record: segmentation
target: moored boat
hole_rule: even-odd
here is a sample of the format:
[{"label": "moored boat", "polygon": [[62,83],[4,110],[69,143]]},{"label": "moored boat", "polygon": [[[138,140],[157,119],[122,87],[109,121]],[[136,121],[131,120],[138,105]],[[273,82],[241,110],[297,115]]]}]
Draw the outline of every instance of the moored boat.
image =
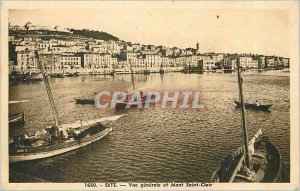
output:
[{"label": "moored boat", "polygon": [[114,72],[114,74],[129,74],[132,72],[130,70],[122,69],[115,69]]},{"label": "moored boat", "polygon": [[50,74],[50,77],[53,78],[64,78],[64,75],[61,73],[53,73],[55,74]]},{"label": "moored boat", "polygon": [[11,125],[20,124],[24,124],[25,122],[25,116],[24,112],[20,113],[17,113],[9,116],[9,123],[10,127]]},{"label": "moored boat", "polygon": [[34,132],[34,134],[30,136],[26,134],[19,136],[15,137],[13,142],[9,146],[9,150],[10,154],[9,157],[11,163],[16,162],[46,158],[68,152],[88,145],[92,143],[101,139],[107,135],[112,131],[112,127],[107,127],[102,124],[108,121],[114,121],[118,119],[124,115],[117,115],[117,116],[102,118],[94,120],[84,121],[77,121],[76,123],[68,124],[63,124],[58,126],[54,125],[50,126],[38,131]]},{"label": "moored boat", "polygon": [[[271,104],[267,105],[262,105],[260,104],[258,105],[254,103],[244,103],[245,110],[246,109],[252,109],[257,110],[268,111],[271,106],[272,106]],[[240,108],[241,107],[241,103],[237,101],[234,101],[236,105],[236,107]]]},{"label": "moored boat", "polygon": [[243,146],[241,147],[224,159],[219,168],[212,174],[211,179],[212,182],[246,182],[250,183],[265,182],[280,182],[284,174],[283,165],[281,156],[280,152],[275,145],[271,142],[269,137],[262,135],[262,131],[260,128],[250,141],[248,141],[248,131],[246,126],[245,111],[245,107],[243,99],[243,92],[242,79],[240,73],[240,61],[238,58],[237,64],[239,92],[241,109],[241,118],[243,133]]},{"label": "moored boat", "polygon": [[245,163],[245,151],[244,147],[241,147],[234,152],[229,155],[223,162],[219,168],[214,172],[211,178],[211,182],[280,182],[283,177],[283,168],[281,155],[279,151],[275,145],[270,141],[270,138],[259,133],[260,129],[253,138],[248,144],[250,149],[250,168],[247,167]]},{"label": "moored boat", "polygon": [[42,81],[43,79],[43,77],[41,73],[28,73],[27,75],[26,73],[24,80],[29,81]]},{"label": "moored boat", "polygon": [[76,102],[76,104],[84,104],[82,105],[87,104],[95,104],[95,100],[94,99],[84,98],[74,98]]}]

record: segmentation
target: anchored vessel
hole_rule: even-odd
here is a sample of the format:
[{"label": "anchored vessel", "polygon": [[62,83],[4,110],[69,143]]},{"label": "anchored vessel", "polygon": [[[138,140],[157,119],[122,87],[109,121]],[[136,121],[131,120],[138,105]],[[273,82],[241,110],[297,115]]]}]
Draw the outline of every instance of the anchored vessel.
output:
[{"label": "anchored vessel", "polygon": [[240,64],[238,58],[237,62],[238,76],[239,91],[241,107],[241,111],[243,132],[244,145],[231,154],[224,160],[220,166],[213,174],[211,178],[211,182],[280,182],[283,176],[283,169],[282,160],[280,152],[274,144],[272,144],[269,137],[262,135],[262,131],[260,128],[252,139],[248,143],[248,134],[245,119],[245,106],[243,101],[243,97],[242,80],[240,74]]},{"label": "anchored vessel", "polygon": [[[269,109],[272,105],[271,104],[265,105],[257,105],[254,103],[244,103],[245,110],[246,109],[251,109],[265,111],[269,111]],[[242,107],[241,102],[235,101],[234,101],[236,105],[236,107],[240,107],[238,108]]]},{"label": "anchored vessel", "polygon": [[102,118],[94,120],[84,121],[80,121],[70,124],[63,124],[58,126],[54,125],[49,126],[41,130],[37,131],[31,136],[24,134],[20,136],[15,137],[13,142],[9,146],[10,157],[10,162],[16,162],[30,160],[40,159],[49,157],[57,155],[80,148],[88,145],[94,142],[99,140],[109,134],[113,129],[105,127],[102,123],[108,121],[113,121],[118,119],[123,115],[118,115],[112,117]]},{"label": "anchored vessel", "polygon": [[25,80],[30,81],[42,81],[43,79],[42,74],[38,73],[29,73],[25,75]]},{"label": "anchored vessel", "polygon": [[57,111],[55,106],[50,87],[49,83],[44,71],[44,67],[38,60],[39,67],[42,71],[43,79],[46,89],[50,104],[51,110],[55,120],[55,124],[34,132],[34,134],[30,136],[26,134],[20,136],[14,137],[14,141],[9,145],[9,156],[10,162],[15,162],[39,159],[53,156],[57,155],[73,150],[83,147],[101,139],[110,133],[112,129],[105,126],[101,123],[108,121],[114,121],[118,119],[124,115],[119,115],[87,121],[78,121],[74,123],[68,124],[60,124]]},{"label": "anchored vessel", "polygon": [[23,124],[25,121],[25,116],[24,112],[20,113],[17,113],[9,116],[9,125]]},{"label": "anchored vessel", "polygon": [[83,104],[81,105],[89,104],[93,104],[91,105],[95,104],[95,100],[94,99],[84,98],[74,98],[76,102],[76,104]]}]

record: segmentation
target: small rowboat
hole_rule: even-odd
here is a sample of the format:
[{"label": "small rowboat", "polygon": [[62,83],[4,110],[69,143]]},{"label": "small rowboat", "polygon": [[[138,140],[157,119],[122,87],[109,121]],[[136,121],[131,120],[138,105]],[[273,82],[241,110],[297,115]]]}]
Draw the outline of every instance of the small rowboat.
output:
[{"label": "small rowboat", "polygon": [[93,104],[91,105],[95,104],[95,100],[94,99],[82,98],[75,98],[76,104],[84,104],[82,105],[87,104]]},{"label": "small rowboat", "polygon": [[9,125],[22,124],[25,122],[25,116],[24,112],[20,113],[17,113],[9,116]]},{"label": "small rowboat", "polygon": [[[259,105],[257,106],[254,102],[253,104],[249,103],[244,103],[245,107],[245,109],[252,109],[257,110],[268,111],[269,109],[272,105]],[[241,106],[241,103],[237,101],[234,101],[238,108],[242,107]]]}]

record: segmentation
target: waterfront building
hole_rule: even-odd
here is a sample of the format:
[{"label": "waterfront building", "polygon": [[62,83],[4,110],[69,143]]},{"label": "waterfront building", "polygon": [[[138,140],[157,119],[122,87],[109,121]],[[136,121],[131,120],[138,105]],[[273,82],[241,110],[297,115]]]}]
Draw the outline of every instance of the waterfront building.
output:
[{"label": "waterfront building", "polygon": [[129,65],[130,66],[126,68],[126,65],[124,65],[125,67],[123,68],[127,69],[131,69],[129,68],[131,67],[133,71],[142,71],[146,69],[145,66],[146,68],[143,57],[138,56],[140,57],[135,57],[131,59],[128,60]]},{"label": "waterfront building", "polygon": [[282,61],[283,59],[283,63],[284,67],[289,67],[290,65],[290,59],[288,58],[283,58]]},{"label": "waterfront building", "polygon": [[118,59],[116,67],[114,68],[119,69],[130,69],[130,66],[129,61],[119,60]]},{"label": "waterfront building", "polygon": [[212,59],[216,61],[214,62],[221,62],[224,58],[224,54],[214,54],[216,55],[212,55]]},{"label": "waterfront building", "polygon": [[248,56],[241,56],[240,59],[240,64],[241,68],[249,68],[251,64],[252,61],[252,57]]},{"label": "waterfront building", "polygon": [[237,60],[235,59],[233,59],[229,61],[229,62],[231,66],[232,71],[233,70],[237,69]]},{"label": "waterfront building", "polygon": [[189,56],[186,56],[185,59],[185,65],[188,66],[193,67],[197,67],[198,65],[198,57],[193,55]]},{"label": "waterfront building", "polygon": [[171,67],[170,61],[169,57],[161,57],[161,68],[166,68]]},{"label": "waterfront building", "polygon": [[146,65],[148,70],[154,71],[158,71],[160,70],[161,62],[162,62],[161,60],[161,56],[157,54],[146,54],[144,55],[143,56],[145,65]]},{"label": "waterfront building", "polygon": [[274,57],[266,57],[266,61],[264,62],[266,62],[266,66],[269,67],[275,67],[275,61]]},{"label": "waterfront building", "polygon": [[34,51],[26,49],[17,52],[17,70],[21,71],[22,72],[33,71],[37,69],[37,58],[36,60]]},{"label": "waterfront building", "polygon": [[168,56],[170,57],[168,57],[169,59],[169,66],[172,67],[176,67],[176,58]]},{"label": "waterfront building", "polygon": [[275,66],[278,67],[284,67],[284,64],[283,57],[276,57],[275,60]]},{"label": "waterfront building", "polygon": [[175,64],[176,62],[175,66],[178,67],[185,67],[186,66],[186,62],[185,57],[176,57],[175,60]]},{"label": "waterfront building", "polygon": [[216,59],[204,59],[206,60],[202,60],[203,65],[203,69],[206,70],[211,70],[215,68],[216,61],[214,60]]},{"label": "waterfront building", "polygon": [[251,61],[248,66],[248,68],[252,68],[255,69],[259,68],[259,61],[257,60],[251,60]]},{"label": "waterfront building", "polygon": [[118,65],[117,60],[118,59],[114,57],[113,58],[111,54],[99,53],[83,53],[81,55],[83,59],[83,67],[84,69],[88,69],[99,72],[105,72],[112,71],[113,67]]},{"label": "waterfront building", "polygon": [[44,52],[40,54],[39,55],[39,60],[44,67],[47,72],[52,73],[61,73],[63,69],[63,62],[61,60],[61,54],[58,54],[50,52]]},{"label": "waterfront building", "polygon": [[258,59],[258,68],[265,68],[266,66],[265,57],[264,56],[260,56]]},{"label": "waterfront building", "polygon": [[61,55],[60,59],[60,63],[63,68],[63,72],[76,72],[80,69],[82,68],[81,63],[81,58],[80,56],[70,55]]}]

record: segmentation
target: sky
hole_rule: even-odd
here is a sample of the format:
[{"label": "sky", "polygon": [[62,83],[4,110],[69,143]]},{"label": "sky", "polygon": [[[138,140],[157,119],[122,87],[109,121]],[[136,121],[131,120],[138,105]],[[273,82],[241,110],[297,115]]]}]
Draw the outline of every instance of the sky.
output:
[{"label": "sky", "polygon": [[128,3],[124,2],[115,2],[109,4],[94,6],[88,9],[63,9],[59,8],[43,9],[13,9],[9,10],[9,21],[11,25],[25,25],[26,22],[30,22],[34,25],[44,25],[55,26],[57,25],[68,28],[97,30],[109,33],[123,40],[136,43],[162,45],[169,47],[175,46],[180,48],[195,47],[198,41],[200,45],[200,52],[246,53],[253,53],[289,57],[290,29],[289,11],[285,9],[224,9],[205,8],[200,6],[178,6],[173,2],[164,2],[163,7],[151,1],[151,5],[142,7],[132,6],[133,2]]}]

